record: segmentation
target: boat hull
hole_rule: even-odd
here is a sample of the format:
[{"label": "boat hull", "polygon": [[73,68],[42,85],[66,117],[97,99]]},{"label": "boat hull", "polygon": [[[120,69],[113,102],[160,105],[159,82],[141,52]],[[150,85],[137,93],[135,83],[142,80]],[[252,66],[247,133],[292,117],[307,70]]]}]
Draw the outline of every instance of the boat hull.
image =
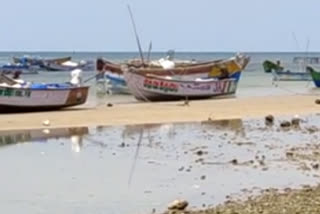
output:
[{"label": "boat hull", "polygon": [[69,107],[80,105],[85,103],[87,99],[89,87],[79,87],[52,89],[40,89],[20,88],[6,87],[0,86],[0,113],[13,112],[20,112],[41,111],[54,110]]},{"label": "boat hull", "polygon": [[236,91],[241,72],[234,75],[234,78],[220,79],[212,79],[197,81],[182,81],[162,78],[158,76],[143,75],[130,71],[125,71],[124,74],[125,79],[130,90],[137,100],[146,101],[169,101],[185,99],[202,99],[220,96],[233,95]]},{"label": "boat hull", "polygon": [[275,81],[311,81],[312,79],[312,78],[309,72],[282,72],[272,71],[273,79]]},{"label": "boat hull", "polygon": [[316,87],[320,88],[320,72],[313,69],[312,67],[308,66],[307,69],[311,74],[312,79]]}]

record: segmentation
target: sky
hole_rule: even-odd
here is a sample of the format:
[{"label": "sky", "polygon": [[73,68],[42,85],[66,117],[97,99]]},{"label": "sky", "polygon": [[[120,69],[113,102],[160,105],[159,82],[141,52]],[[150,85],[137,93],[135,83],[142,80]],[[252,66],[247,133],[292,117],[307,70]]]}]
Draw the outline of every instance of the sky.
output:
[{"label": "sky", "polygon": [[0,18],[0,51],[88,51],[97,52],[134,51],[138,50],[127,6],[129,4],[133,13],[142,47],[145,51],[152,40],[152,51],[165,51],[171,49],[176,51],[225,52],[262,52],[266,51],[293,52],[298,51],[305,52],[320,51],[320,0],[315,0],[0,0],[1,9]]}]

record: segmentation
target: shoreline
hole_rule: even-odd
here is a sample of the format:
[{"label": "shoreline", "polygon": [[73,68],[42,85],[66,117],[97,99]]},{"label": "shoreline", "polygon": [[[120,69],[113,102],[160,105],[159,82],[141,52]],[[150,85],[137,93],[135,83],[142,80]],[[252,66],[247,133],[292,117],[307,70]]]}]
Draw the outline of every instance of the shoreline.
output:
[{"label": "shoreline", "polygon": [[[176,102],[143,103],[123,104],[116,104],[111,107],[104,106],[92,108],[75,107],[58,111],[29,113],[7,114],[0,114],[0,130],[10,130],[33,129],[50,128],[102,126],[146,124],[172,123],[189,122],[198,122],[210,120],[238,119],[263,117],[269,114],[277,116],[303,115],[315,113],[320,113],[320,106],[314,102],[319,97],[315,95],[288,95],[284,96],[279,96],[254,97],[240,98],[217,99],[190,101],[188,105],[184,105],[184,101]],[[45,126],[42,122],[49,119],[51,125]]]},{"label": "shoreline", "polygon": [[[301,213],[316,214],[320,212],[319,200],[320,198],[320,185],[312,186],[307,185],[299,189],[292,189],[288,188],[282,191],[275,189],[270,188],[262,191],[262,194],[254,197],[250,197],[245,200],[230,200],[224,203],[214,207],[205,209],[193,210],[194,209],[180,211],[178,210],[173,213],[180,214],[184,213],[187,214],[228,214],[232,213],[241,214],[257,214],[264,213],[268,214],[279,213]],[[167,211],[163,214],[169,214],[173,212]]]}]

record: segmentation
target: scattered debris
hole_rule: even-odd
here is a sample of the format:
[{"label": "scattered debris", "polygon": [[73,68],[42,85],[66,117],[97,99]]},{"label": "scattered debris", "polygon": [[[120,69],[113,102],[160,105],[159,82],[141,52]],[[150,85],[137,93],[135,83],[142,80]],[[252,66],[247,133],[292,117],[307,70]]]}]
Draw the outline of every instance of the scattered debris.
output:
[{"label": "scattered debris", "polygon": [[50,126],[50,120],[45,120],[41,123],[45,126]]},{"label": "scattered debris", "polygon": [[179,168],[178,171],[183,171],[184,169],[183,165],[182,167]]},{"label": "scattered debris", "polygon": [[289,128],[291,125],[292,124],[288,121],[282,121],[280,124],[281,127],[284,128]]},{"label": "scattered debris", "polygon": [[181,211],[186,209],[189,204],[186,200],[175,200],[169,204],[168,207],[169,210],[179,210]]},{"label": "scattered debris", "polygon": [[319,129],[315,126],[309,126],[311,127],[307,127],[306,130],[311,134],[312,134],[318,131]]},{"label": "scattered debris", "polygon": [[318,170],[320,166],[319,165],[317,162],[316,164],[312,164],[312,168],[315,170]]},{"label": "scattered debris", "polygon": [[44,129],[42,132],[45,134],[50,134],[50,130],[48,129]]},{"label": "scattered debris", "polygon": [[204,176],[203,174],[200,178],[201,180],[205,180],[206,178],[205,174]]}]

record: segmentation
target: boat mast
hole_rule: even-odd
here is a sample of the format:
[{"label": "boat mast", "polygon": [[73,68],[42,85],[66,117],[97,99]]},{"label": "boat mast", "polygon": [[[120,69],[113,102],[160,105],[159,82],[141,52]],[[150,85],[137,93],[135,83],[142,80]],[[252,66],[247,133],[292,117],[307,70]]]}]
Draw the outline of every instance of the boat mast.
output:
[{"label": "boat mast", "polygon": [[130,6],[131,5],[128,5],[128,9],[132,23],[134,30],[135,35],[137,44],[138,46],[139,51],[142,63],[143,67],[144,65],[144,59],[141,46],[139,38],[137,32],[135,23],[132,12]]}]

